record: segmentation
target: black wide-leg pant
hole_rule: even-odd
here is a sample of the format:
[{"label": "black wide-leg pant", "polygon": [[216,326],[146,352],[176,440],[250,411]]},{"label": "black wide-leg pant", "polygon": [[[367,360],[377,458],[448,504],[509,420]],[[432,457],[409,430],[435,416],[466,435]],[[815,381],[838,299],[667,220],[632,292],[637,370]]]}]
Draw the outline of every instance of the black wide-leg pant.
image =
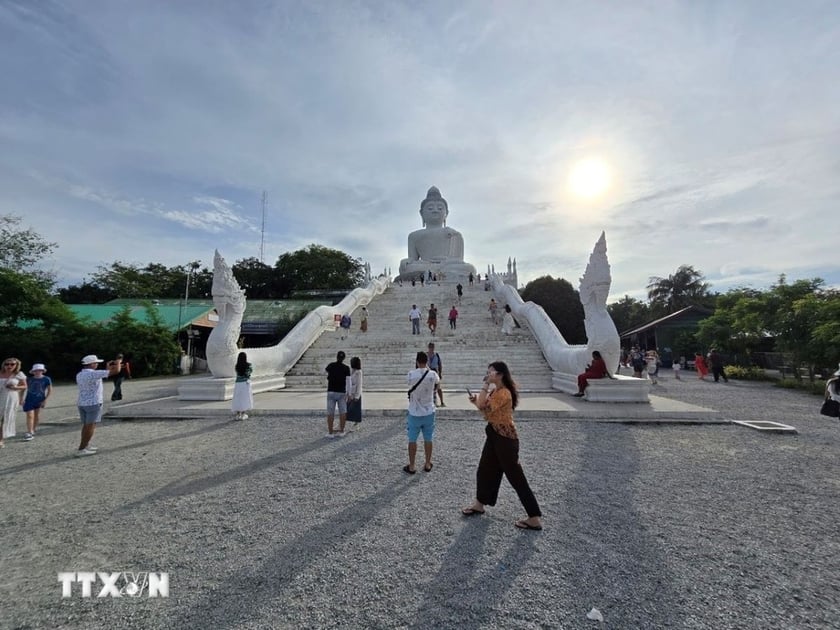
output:
[{"label": "black wide-leg pant", "polygon": [[529,517],[537,517],[542,516],[537,500],[529,486],[523,470],[518,460],[519,448],[519,441],[499,435],[489,424],[485,427],[486,439],[482,452],[476,475],[477,481],[477,491],[476,498],[481,504],[493,506],[496,504],[503,474],[516,492]]}]

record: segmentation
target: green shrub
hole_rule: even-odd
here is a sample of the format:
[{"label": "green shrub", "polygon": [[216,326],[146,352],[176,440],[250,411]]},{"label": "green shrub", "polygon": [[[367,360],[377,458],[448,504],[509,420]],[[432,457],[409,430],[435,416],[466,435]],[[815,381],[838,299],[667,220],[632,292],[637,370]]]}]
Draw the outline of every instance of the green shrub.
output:
[{"label": "green shrub", "polygon": [[819,380],[812,382],[808,380],[804,380],[798,381],[794,379],[786,378],[775,381],[774,385],[781,388],[802,390],[820,396],[824,395],[825,389],[825,381]]},{"label": "green shrub", "polygon": [[728,365],[724,368],[727,378],[735,379],[735,380],[758,381],[766,381],[773,380],[767,375],[763,369],[754,366],[746,367],[732,365]]}]

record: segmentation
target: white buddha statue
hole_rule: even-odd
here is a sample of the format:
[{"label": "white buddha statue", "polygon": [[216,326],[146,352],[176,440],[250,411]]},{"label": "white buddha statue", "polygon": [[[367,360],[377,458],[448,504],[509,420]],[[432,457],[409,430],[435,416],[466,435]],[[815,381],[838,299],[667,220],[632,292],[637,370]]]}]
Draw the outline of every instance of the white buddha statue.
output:
[{"label": "white buddha statue", "polygon": [[460,232],[445,225],[448,214],[448,204],[434,185],[428,190],[426,198],[421,202],[420,211],[424,228],[410,233],[408,237],[408,257],[400,262],[400,278],[406,281],[431,271],[435,274],[443,274],[447,282],[467,277],[471,272],[475,277],[476,271],[473,266],[464,262],[464,241]]}]

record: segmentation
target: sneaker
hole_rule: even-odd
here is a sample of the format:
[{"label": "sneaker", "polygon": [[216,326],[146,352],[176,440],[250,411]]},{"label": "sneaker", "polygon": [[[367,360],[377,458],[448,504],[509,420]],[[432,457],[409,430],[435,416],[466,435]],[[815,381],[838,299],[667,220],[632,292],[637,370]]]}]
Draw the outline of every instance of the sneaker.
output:
[{"label": "sneaker", "polygon": [[338,434],[332,433],[328,433],[325,437],[325,438],[330,439],[334,439],[337,435]]},{"label": "sneaker", "polygon": [[98,448],[95,446],[91,444],[89,444],[86,448],[86,450],[94,452],[94,453],[98,451]]},{"label": "sneaker", "polygon": [[247,420],[249,417],[247,413],[243,413],[240,418],[242,420]]},{"label": "sneaker", "polygon": [[335,437],[342,437],[346,436],[346,431],[340,431],[336,433],[335,432]]},{"label": "sneaker", "polygon": [[34,435],[32,433],[26,432],[23,437],[23,441],[31,441],[34,437]]},{"label": "sneaker", "polygon": [[86,449],[77,450],[74,454],[75,457],[81,457],[95,454],[97,452],[94,450],[89,449],[91,448],[84,448]]}]

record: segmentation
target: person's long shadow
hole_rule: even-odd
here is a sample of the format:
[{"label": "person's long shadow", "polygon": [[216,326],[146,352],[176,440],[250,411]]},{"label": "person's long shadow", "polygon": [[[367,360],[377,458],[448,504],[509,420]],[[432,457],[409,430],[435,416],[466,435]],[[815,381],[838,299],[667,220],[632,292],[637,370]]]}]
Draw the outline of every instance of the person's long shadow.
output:
[{"label": "person's long shadow", "polygon": [[[295,577],[303,572],[320,556],[337,548],[370,523],[378,513],[391,504],[415,484],[405,477],[392,482],[366,498],[356,502],[336,514],[327,514],[319,525],[306,529],[298,536],[273,552],[267,550],[260,563],[243,568],[223,577],[220,582],[226,584],[236,584],[238,593],[246,593],[250,602],[263,602],[280,599],[287,588],[295,583]],[[221,618],[224,614],[224,606],[219,602],[229,595],[214,588],[203,594],[197,602],[185,608],[179,608],[176,619],[166,621],[170,627],[221,628],[231,628],[246,625],[249,618],[258,619],[260,612],[260,606],[251,607],[252,614],[244,612],[234,620]]]},{"label": "person's long shadow", "polygon": [[632,481],[639,471],[639,454],[633,433],[649,429],[613,424],[609,425],[581,424],[585,439],[580,457],[581,466],[575,478],[567,487],[565,498],[561,503],[566,509],[563,526],[567,534],[565,561],[571,576],[562,587],[570,602],[587,609],[591,606],[598,607],[608,619],[611,627],[624,628],[655,627],[683,627],[679,595],[675,592],[663,549],[646,530],[634,505]]},{"label": "person's long shadow", "polygon": [[494,615],[494,610],[536,551],[534,536],[524,533],[511,536],[509,546],[503,558],[479,574],[478,568],[488,557],[483,551],[487,534],[492,521],[484,517],[469,517],[470,519],[450,546],[435,577],[428,583],[412,629],[463,627],[463,623],[454,612],[469,608],[470,626],[481,627]]},{"label": "person's long shadow", "polygon": [[[332,444],[321,439],[317,439],[294,448],[285,449],[268,456],[235,467],[216,474],[191,480],[181,479],[172,482],[136,501],[121,506],[116,512],[125,512],[156,501],[198,493],[249,476],[276,465],[288,463],[301,456]],[[355,445],[347,447],[360,450],[368,448],[375,443],[389,438],[397,432],[397,427],[387,427],[379,431],[366,434],[355,441]],[[342,445],[336,449],[330,450],[330,454],[324,458],[330,460],[334,459],[336,452],[341,450]]]},{"label": "person's long shadow", "polygon": [[[183,433],[160,437],[115,447],[107,449],[107,453],[111,454],[160,444],[172,441],[191,438],[226,428],[232,425],[234,421],[226,419],[224,421],[207,425],[195,430]],[[71,454],[20,464],[8,468],[0,469],[0,476],[56,464],[69,462],[74,460],[74,456]],[[78,424],[74,429],[79,432]],[[96,456],[101,458],[105,453]]]}]

